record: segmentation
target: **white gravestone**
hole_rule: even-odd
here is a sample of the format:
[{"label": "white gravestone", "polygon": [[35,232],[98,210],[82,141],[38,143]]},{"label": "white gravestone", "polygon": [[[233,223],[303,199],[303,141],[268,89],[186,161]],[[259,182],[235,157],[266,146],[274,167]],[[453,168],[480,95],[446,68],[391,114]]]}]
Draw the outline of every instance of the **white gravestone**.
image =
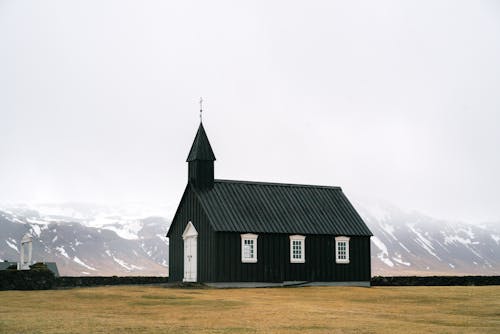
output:
[{"label": "white gravestone", "polygon": [[[21,241],[20,262],[18,266],[18,269],[23,270],[29,270],[30,268],[31,263],[32,259],[32,245],[33,237],[29,234],[25,234],[22,239]],[[27,254],[25,254],[25,249],[27,249]]]}]

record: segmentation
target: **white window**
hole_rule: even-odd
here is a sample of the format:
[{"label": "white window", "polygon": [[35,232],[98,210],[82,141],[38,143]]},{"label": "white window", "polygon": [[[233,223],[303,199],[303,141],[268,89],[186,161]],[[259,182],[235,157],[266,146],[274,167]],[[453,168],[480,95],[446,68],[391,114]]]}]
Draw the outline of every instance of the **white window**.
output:
[{"label": "white window", "polygon": [[245,263],[256,263],[257,261],[257,241],[258,235],[254,234],[241,234],[241,261]]},{"label": "white window", "polygon": [[336,259],[336,263],[349,263],[349,239],[351,238],[342,236],[340,237],[335,237],[335,243]]},{"label": "white window", "polygon": [[293,263],[305,263],[305,236],[297,235],[291,235],[290,238],[290,262]]}]

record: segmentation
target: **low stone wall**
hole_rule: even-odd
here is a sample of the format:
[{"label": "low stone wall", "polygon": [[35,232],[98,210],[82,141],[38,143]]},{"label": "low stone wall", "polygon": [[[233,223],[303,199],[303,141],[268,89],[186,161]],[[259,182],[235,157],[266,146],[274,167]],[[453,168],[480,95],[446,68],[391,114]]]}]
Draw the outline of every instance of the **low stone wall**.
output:
[{"label": "low stone wall", "polygon": [[168,283],[168,277],[133,276],[128,277],[126,276],[123,277],[113,276],[108,277],[104,276],[94,276],[72,277],[65,276],[56,278],[56,286],[61,288],[74,287],[104,286],[107,285],[123,285],[146,284],[153,284]]},{"label": "low stone wall", "polygon": [[56,285],[56,279],[52,271],[46,270],[2,270],[0,273],[0,290],[40,290],[53,289]]},{"label": "low stone wall", "polygon": [[371,281],[371,286],[473,286],[496,285],[500,285],[500,276],[395,276],[391,277],[381,276],[374,276]]},{"label": "low stone wall", "polygon": [[[94,286],[117,285],[162,284],[168,283],[168,277],[148,277],[144,276],[126,277],[110,276],[112,277],[100,276],[68,277],[55,277],[51,271],[47,270],[29,270],[25,271],[9,270],[2,270],[0,273],[0,290],[42,290],[58,288],[89,287]],[[390,277],[376,276],[371,279],[371,286],[469,286],[500,285],[500,276],[396,276]]]},{"label": "low stone wall", "polygon": [[121,277],[115,276],[107,277],[103,276],[95,277],[56,277],[52,271],[48,270],[2,270],[0,273],[0,290],[42,290],[58,288],[86,287],[95,286],[118,285],[156,284],[168,283],[168,277],[143,277],[139,276],[133,277]]}]

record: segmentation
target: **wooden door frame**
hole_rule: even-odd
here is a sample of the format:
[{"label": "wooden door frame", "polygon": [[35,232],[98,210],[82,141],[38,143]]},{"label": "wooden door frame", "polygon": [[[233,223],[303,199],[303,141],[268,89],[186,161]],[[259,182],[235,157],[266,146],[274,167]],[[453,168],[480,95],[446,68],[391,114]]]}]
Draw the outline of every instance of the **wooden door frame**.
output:
[{"label": "wooden door frame", "polygon": [[[190,238],[195,245],[195,261],[191,262],[194,264],[196,270],[194,271],[195,273],[194,277],[190,277],[189,279],[185,277],[186,269],[186,254],[183,254],[183,282],[196,282],[197,280],[198,267],[197,263],[198,257],[198,252],[197,241],[198,233],[191,221],[189,221],[184,231],[182,236],[184,245],[183,246],[183,251],[185,251],[185,244]],[[192,270],[191,273],[192,276]]]}]

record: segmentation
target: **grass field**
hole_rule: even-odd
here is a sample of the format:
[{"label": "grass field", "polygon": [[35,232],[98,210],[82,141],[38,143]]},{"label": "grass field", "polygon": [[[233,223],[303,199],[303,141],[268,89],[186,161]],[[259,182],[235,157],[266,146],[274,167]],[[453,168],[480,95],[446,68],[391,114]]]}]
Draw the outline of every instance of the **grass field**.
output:
[{"label": "grass field", "polygon": [[0,333],[326,333],[500,333],[500,286],[478,287],[376,287],[370,288],[328,287],[247,289],[177,289],[147,286],[122,286],[45,291],[0,291]]}]

